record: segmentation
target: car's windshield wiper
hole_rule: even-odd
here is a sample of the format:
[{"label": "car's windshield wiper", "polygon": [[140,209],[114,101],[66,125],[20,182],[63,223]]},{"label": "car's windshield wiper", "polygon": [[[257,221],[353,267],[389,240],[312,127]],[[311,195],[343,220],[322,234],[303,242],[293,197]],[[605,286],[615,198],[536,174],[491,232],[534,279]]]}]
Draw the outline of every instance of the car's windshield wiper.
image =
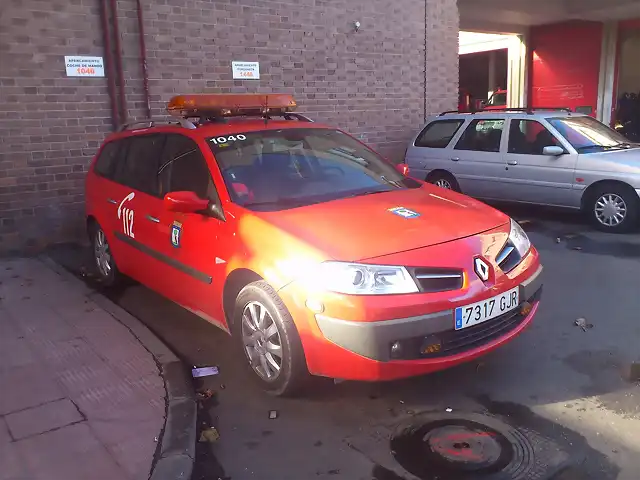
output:
[{"label": "car's windshield wiper", "polygon": [[376,190],[370,191],[358,192],[347,195],[342,198],[350,198],[369,195],[383,193],[392,191],[393,190],[386,189],[384,190]]},{"label": "car's windshield wiper", "polygon": [[304,199],[288,197],[282,197],[277,199],[268,201],[249,202],[241,205],[244,207],[250,207],[273,206],[292,207],[296,207],[313,204],[317,202],[309,201],[308,199]]},{"label": "car's windshield wiper", "polygon": [[577,147],[576,146],[576,151],[579,152],[588,150],[593,149],[601,148],[605,148],[604,146],[595,144],[591,144],[593,145],[588,145]]},{"label": "car's windshield wiper", "polygon": [[626,149],[631,148],[635,148],[639,146],[637,143],[627,142],[622,142],[611,146],[614,148],[624,148]]}]

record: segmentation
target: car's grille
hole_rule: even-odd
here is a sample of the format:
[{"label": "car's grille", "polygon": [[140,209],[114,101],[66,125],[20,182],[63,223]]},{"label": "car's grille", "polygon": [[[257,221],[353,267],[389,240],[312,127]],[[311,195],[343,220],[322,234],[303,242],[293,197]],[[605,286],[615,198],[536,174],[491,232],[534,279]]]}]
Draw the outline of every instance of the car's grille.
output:
[{"label": "car's grille", "polygon": [[510,271],[514,268],[521,262],[522,258],[520,254],[511,241],[508,241],[496,257],[496,262],[499,267],[506,273]]},{"label": "car's grille", "polygon": [[[476,348],[504,335],[518,326],[525,320],[526,315],[520,314],[520,308],[514,310],[494,319],[466,329],[449,331],[438,334],[441,344],[440,350],[434,353],[421,355],[421,358],[434,358],[453,355],[467,351]],[[533,297],[527,300],[530,304],[539,300],[541,292],[540,289]]]},{"label": "car's grille", "polygon": [[415,268],[412,273],[417,281],[421,291],[426,293],[430,293],[456,290],[462,288],[464,278],[462,270],[444,269],[422,268]]}]

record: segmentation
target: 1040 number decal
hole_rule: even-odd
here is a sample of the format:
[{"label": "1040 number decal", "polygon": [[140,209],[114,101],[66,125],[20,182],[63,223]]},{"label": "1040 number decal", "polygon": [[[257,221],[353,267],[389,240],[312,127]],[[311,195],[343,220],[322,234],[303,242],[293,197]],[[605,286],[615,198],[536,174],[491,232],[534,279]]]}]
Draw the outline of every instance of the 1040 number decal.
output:
[{"label": "1040 number decal", "polygon": [[243,141],[247,139],[247,137],[243,134],[239,134],[235,135],[231,135],[226,137],[222,136],[214,138],[211,138],[210,141],[216,145],[219,145],[237,141]]}]

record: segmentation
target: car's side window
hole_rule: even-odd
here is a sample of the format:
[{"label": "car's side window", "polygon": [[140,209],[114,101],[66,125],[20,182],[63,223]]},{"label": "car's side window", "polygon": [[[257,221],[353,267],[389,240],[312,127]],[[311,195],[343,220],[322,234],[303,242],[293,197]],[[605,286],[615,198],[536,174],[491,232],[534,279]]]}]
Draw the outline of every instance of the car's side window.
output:
[{"label": "car's side window", "polygon": [[471,122],[460,138],[455,147],[456,150],[463,150],[487,152],[500,152],[500,146],[505,120],[501,119],[476,119]]},{"label": "car's side window", "polygon": [[123,142],[118,140],[108,142],[104,145],[97,159],[93,169],[96,174],[108,179],[112,179],[115,173],[120,154],[123,150],[122,146]]},{"label": "car's side window", "polygon": [[522,120],[512,119],[510,123],[508,147],[508,152],[516,154],[542,155],[544,147],[549,146],[562,146],[559,142],[540,122],[533,120]]},{"label": "car's side window", "polygon": [[440,120],[429,123],[418,136],[414,144],[416,147],[435,148],[446,148],[449,143],[464,122],[463,120]]},{"label": "car's side window", "polygon": [[190,191],[196,193],[200,198],[215,201],[219,199],[207,164],[198,145],[192,140],[182,135],[174,134],[169,135],[163,155],[163,161],[158,173],[162,180],[164,193],[180,191]]},{"label": "car's side window", "polygon": [[160,196],[160,180],[157,174],[161,159],[163,146],[165,141],[165,135],[154,134],[131,137],[126,140],[128,145],[126,157],[119,167],[116,174],[116,181],[144,193],[155,196]]}]

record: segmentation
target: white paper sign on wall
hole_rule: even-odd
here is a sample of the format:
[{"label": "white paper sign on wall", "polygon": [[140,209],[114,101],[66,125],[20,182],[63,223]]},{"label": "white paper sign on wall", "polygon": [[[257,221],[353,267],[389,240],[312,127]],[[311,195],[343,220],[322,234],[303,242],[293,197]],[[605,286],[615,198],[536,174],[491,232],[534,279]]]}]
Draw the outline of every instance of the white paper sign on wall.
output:
[{"label": "white paper sign on wall", "polygon": [[104,62],[102,57],[84,56],[65,56],[66,75],[69,77],[104,77]]},{"label": "white paper sign on wall", "polygon": [[260,78],[259,62],[244,62],[232,61],[232,67],[233,79],[250,80],[256,80]]}]

